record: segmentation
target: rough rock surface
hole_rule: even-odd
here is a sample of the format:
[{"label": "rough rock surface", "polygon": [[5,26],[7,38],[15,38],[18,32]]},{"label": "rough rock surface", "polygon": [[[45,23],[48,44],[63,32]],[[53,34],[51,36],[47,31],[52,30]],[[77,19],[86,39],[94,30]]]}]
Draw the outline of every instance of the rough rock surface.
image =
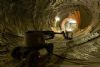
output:
[{"label": "rough rock surface", "polygon": [[[51,26],[52,28],[54,24],[54,20],[55,16],[59,16],[61,17],[61,21],[58,24],[58,28],[63,19],[67,17],[68,12],[72,11],[73,10],[79,9],[81,13],[81,20],[80,29],[83,29],[83,31],[78,33],[77,37],[74,39],[80,38],[86,34],[87,33],[95,32],[100,29],[100,1],[98,0],[0,0],[0,67],[16,67],[16,66],[20,67],[20,64],[22,64],[22,62],[19,62],[15,60],[11,57],[11,53],[13,48],[20,45],[23,46],[25,45],[24,40],[25,37],[24,36],[26,31],[31,30],[41,30],[39,31],[46,30],[51,30]],[[81,46],[77,46],[70,49],[66,49],[66,42],[69,42],[65,40],[63,40],[61,36],[56,36],[56,39],[49,41],[54,43],[54,53],[61,56],[62,56],[67,59],[62,59],[54,55],[51,56],[51,60],[50,58],[48,63],[43,63],[46,64],[46,67],[100,67],[100,52],[99,54],[100,48],[100,38],[97,38],[95,39],[80,45]],[[86,28],[87,27],[89,28]]]}]

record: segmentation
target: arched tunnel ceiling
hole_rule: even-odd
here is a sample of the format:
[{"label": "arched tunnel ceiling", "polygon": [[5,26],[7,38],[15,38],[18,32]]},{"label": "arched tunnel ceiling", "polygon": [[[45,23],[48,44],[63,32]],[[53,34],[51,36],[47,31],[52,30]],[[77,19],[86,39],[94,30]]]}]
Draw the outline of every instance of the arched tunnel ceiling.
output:
[{"label": "arched tunnel ceiling", "polygon": [[[10,67],[14,67],[14,64],[10,63],[10,60],[12,63],[12,59],[10,55],[9,55],[14,47],[19,45],[23,46],[24,44],[24,35],[26,31],[33,30],[52,30],[51,27],[53,27],[54,22],[55,20],[55,16],[59,16],[61,20],[59,21],[58,26],[59,28],[60,26],[60,25],[65,18],[69,16],[67,15],[73,10],[79,10],[80,12],[80,22],[79,27],[80,29],[84,29],[85,27],[85,31],[86,32],[82,31],[78,33],[84,35],[84,33],[88,33],[91,32],[87,30],[92,30],[92,32],[93,32],[100,29],[100,1],[98,0],[63,0],[0,0],[0,47],[1,49],[1,45],[7,46],[9,50],[7,54],[4,54],[3,52],[3,57],[0,52],[0,66]],[[100,47],[99,38],[95,40],[88,43],[84,44],[81,46],[73,48],[67,52],[69,53],[67,54],[68,58],[77,59],[81,59],[90,60],[98,59],[100,57],[99,54]],[[58,48],[60,44],[63,48],[63,43],[59,41],[56,45],[57,45]],[[60,53],[60,50],[57,52]],[[7,64],[5,63],[9,63],[9,65]],[[82,64],[84,62],[83,60]],[[79,38],[81,37],[80,35]],[[82,60],[78,61],[79,62]],[[95,44],[96,42],[96,46]]]},{"label": "arched tunnel ceiling", "polygon": [[[0,14],[1,20],[1,24],[0,24],[2,28],[1,29],[2,32],[5,28],[7,32],[8,31],[9,31],[15,34],[16,34],[16,33],[21,35],[22,34],[28,30],[50,30],[50,24],[52,27],[53,22],[54,24],[54,19],[56,15],[59,15],[61,17],[61,21],[62,20],[66,17],[68,16],[68,12],[71,12],[73,10],[78,10],[76,9],[80,10],[81,16],[81,21],[80,28],[83,28],[87,26],[91,21],[91,19],[92,15],[90,9],[89,11],[87,6],[86,8],[86,6],[75,3],[74,3],[70,1],[69,2],[65,0],[65,1],[63,0],[59,1],[53,0],[55,1],[51,0],[52,1],[48,0],[43,1],[41,0],[34,1],[30,0],[32,1],[18,0],[17,1],[13,0],[5,1],[7,0],[3,1],[0,2],[1,6],[1,10],[0,8],[1,16]],[[38,27],[34,27],[38,25],[39,25],[41,26]]]}]

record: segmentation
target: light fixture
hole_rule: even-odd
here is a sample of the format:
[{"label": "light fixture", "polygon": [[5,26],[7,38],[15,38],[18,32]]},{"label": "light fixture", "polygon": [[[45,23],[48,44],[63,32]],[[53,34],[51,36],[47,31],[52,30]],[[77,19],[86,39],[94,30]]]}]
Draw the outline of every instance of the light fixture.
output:
[{"label": "light fixture", "polygon": [[77,23],[76,20],[70,18],[69,20],[68,18],[68,23],[73,23],[71,24],[76,23]]},{"label": "light fixture", "polygon": [[71,18],[68,18],[67,22],[65,26],[65,30],[69,32],[73,32],[77,27],[77,21]]},{"label": "light fixture", "polygon": [[60,18],[57,16],[56,15],[55,20],[56,22],[60,21]]}]

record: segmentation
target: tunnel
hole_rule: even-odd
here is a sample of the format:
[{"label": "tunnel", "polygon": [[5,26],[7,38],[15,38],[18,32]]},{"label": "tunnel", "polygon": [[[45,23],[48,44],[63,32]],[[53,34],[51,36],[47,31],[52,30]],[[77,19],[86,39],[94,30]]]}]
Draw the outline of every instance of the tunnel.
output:
[{"label": "tunnel", "polygon": [[[30,63],[29,60],[30,59],[32,64],[37,64],[37,67],[99,67],[100,65],[100,57],[99,53],[100,49],[100,37],[99,39],[100,33],[100,1],[98,0],[0,0],[0,67],[33,67],[28,63]],[[30,51],[30,49],[25,46],[29,46],[33,49],[32,50],[36,49],[36,50],[41,48],[44,47],[45,47],[47,51],[44,50],[44,49],[35,53],[37,54],[35,55],[37,56],[38,52],[40,52],[41,55],[43,55],[48,52],[52,52],[53,53],[46,57],[48,58],[42,58],[39,62],[39,64],[35,63],[39,61],[38,57],[40,58],[40,56],[39,56],[35,58],[36,62],[32,60],[31,60],[34,56],[34,54],[30,54],[32,55],[30,56],[29,52],[25,53],[24,57],[28,56],[28,57],[21,60],[20,61],[13,58],[11,54],[12,54],[13,50],[18,46],[17,50],[22,52],[26,49],[29,49],[28,51]],[[73,39],[67,39],[65,33],[68,33],[71,32],[72,38]],[[44,45],[44,46],[39,45],[39,47],[36,45],[42,42],[45,43],[46,43],[47,46]],[[54,48],[53,49],[49,49],[48,45],[49,46]],[[47,37],[51,35],[51,39]],[[19,52],[18,56],[23,54],[21,54]],[[39,39],[38,40],[39,37],[43,37]],[[24,50],[23,46],[24,47],[26,48]],[[21,48],[19,46],[23,47]],[[31,47],[36,47],[34,48]],[[45,33],[45,37],[44,35]]]}]

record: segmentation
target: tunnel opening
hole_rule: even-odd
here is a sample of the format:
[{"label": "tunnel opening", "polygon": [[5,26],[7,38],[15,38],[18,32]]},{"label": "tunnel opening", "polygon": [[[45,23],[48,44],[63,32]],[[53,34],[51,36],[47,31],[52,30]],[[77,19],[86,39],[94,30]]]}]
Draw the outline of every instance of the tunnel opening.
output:
[{"label": "tunnel opening", "polygon": [[74,24],[75,31],[73,32],[76,32],[80,30],[86,29],[91,23],[92,19],[92,14],[90,10],[88,9],[89,8],[83,5],[74,5],[74,7],[69,5],[70,8],[66,7],[68,8],[64,7],[63,9],[65,10],[62,10],[61,7],[58,11],[56,16],[55,17],[55,18],[58,17],[58,20],[55,19],[54,23],[54,27],[51,27],[51,29],[55,32],[59,32],[64,31],[65,25],[66,27],[66,21],[67,23],[68,19],[74,19],[76,22],[76,24]]},{"label": "tunnel opening", "polygon": [[[80,21],[80,12],[78,11],[74,11],[68,14],[70,15],[62,21],[61,25],[61,29],[64,31],[70,31],[75,32],[79,29],[78,28]],[[65,30],[65,28],[66,28],[66,29]]]}]

